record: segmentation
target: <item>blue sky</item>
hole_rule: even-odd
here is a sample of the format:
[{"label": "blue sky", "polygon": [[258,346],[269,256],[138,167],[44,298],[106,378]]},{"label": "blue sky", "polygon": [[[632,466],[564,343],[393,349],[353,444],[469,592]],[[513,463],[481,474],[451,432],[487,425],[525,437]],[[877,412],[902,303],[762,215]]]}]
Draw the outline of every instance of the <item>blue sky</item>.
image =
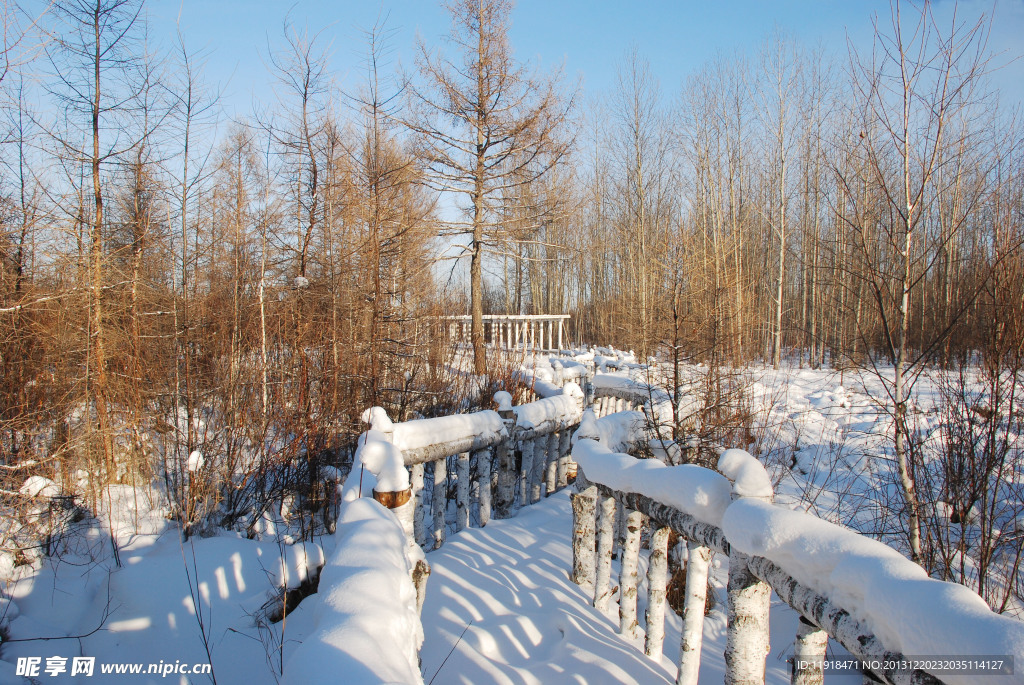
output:
[{"label": "blue sky", "polygon": [[[811,46],[818,44],[845,57],[847,37],[859,48],[870,48],[872,14],[888,22],[889,1],[867,0],[696,1],[686,0],[519,0],[513,14],[512,42],[518,58],[548,68],[563,64],[568,80],[583,79],[585,97],[598,98],[614,86],[616,68],[632,45],[648,60],[664,91],[672,96],[688,74],[719,53],[752,52],[775,27]],[[224,102],[228,114],[247,115],[254,100],[270,105],[274,97],[265,66],[268,44],[280,42],[282,21],[290,11],[293,24],[322,32],[322,38],[331,45],[331,65],[342,87],[355,88],[361,77],[359,62],[365,48],[358,29],[372,26],[380,14],[388,15],[388,27],[394,30],[392,62],[411,66],[415,34],[420,33],[429,44],[437,46],[449,27],[446,12],[434,0],[299,0],[294,3],[259,0],[150,0],[147,6],[155,38],[170,39],[178,15],[188,48],[208,51],[207,79],[226,86]],[[963,19],[975,19],[982,13],[995,13],[990,45],[1008,65],[993,77],[1009,104],[1024,100],[1024,59],[1011,60],[1024,53],[1024,0],[954,2],[943,0],[935,4],[939,17],[950,18],[954,7]]]}]

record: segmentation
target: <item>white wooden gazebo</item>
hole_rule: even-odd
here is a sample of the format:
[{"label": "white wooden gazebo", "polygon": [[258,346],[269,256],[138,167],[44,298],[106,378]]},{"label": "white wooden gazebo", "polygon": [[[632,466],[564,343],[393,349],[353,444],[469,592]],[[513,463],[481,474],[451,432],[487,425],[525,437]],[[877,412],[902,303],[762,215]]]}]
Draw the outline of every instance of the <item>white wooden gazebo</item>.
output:
[{"label": "white wooden gazebo", "polygon": [[[562,349],[564,338],[564,324],[571,316],[566,314],[522,315],[506,314],[483,315],[483,333],[488,346],[506,349],[520,349],[553,350]],[[447,317],[450,335],[455,340],[470,343],[471,316],[467,315]]]}]

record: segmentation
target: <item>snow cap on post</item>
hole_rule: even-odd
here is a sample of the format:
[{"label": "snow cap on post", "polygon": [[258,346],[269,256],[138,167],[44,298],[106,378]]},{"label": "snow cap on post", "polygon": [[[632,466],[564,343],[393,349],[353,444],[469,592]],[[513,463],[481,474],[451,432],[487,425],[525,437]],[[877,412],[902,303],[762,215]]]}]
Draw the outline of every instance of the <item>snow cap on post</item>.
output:
[{"label": "snow cap on post", "polygon": [[580,422],[578,428],[572,437],[572,444],[575,445],[579,439],[588,439],[596,441],[600,441],[601,433],[598,427],[596,416],[592,408],[587,408],[584,412]]},{"label": "snow cap on post", "polygon": [[409,479],[408,472],[405,468],[401,450],[391,443],[377,439],[368,439],[359,449],[359,460],[377,479],[376,490],[380,492],[397,492],[407,490],[409,486]]},{"label": "snow cap on post", "polygon": [[370,425],[371,429],[379,432],[385,435],[391,435],[394,431],[394,425],[383,408],[378,406],[367,408],[361,415],[361,420]]},{"label": "snow cap on post", "polygon": [[[343,488],[342,499],[347,502],[371,493],[401,493],[407,491],[411,495],[408,469],[405,468],[402,451],[388,440],[388,436],[372,428],[360,436],[353,463],[352,471]],[[403,502],[396,495],[394,507],[400,506]],[[391,508],[386,501],[380,500],[382,504]]]},{"label": "snow cap on post", "polygon": [[497,411],[501,412],[506,411],[512,411],[512,398],[511,394],[505,391],[499,391],[494,394],[493,399],[498,406]]},{"label": "snow cap on post", "polygon": [[717,465],[720,472],[733,482],[732,494],[734,498],[747,497],[757,498],[771,501],[774,495],[771,481],[763,465],[756,459],[743,449],[726,449],[721,455]]},{"label": "snow cap on post", "polygon": [[575,399],[579,408],[582,409],[585,405],[585,394],[581,387],[576,382],[570,381],[566,381],[562,389],[563,393]]}]

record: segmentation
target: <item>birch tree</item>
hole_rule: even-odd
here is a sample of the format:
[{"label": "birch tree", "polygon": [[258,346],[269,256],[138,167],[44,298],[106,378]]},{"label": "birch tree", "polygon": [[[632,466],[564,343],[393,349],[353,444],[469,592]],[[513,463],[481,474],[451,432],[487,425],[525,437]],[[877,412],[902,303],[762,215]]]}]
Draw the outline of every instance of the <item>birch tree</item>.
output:
[{"label": "birch tree", "polygon": [[[923,245],[928,217],[944,189],[938,184],[939,171],[960,155],[974,148],[983,132],[981,125],[967,122],[984,111],[979,85],[986,72],[987,23],[984,19],[967,26],[954,15],[950,27],[940,27],[929,3],[910,10],[910,22],[906,22],[903,3],[892,4],[891,25],[886,32],[875,21],[875,39],[871,54],[861,55],[852,50],[852,80],[860,108],[861,129],[852,143],[864,169],[864,181],[881,191],[877,241],[867,234],[865,224],[856,221],[850,226],[865,267],[859,275],[870,293],[883,339],[882,348],[893,364],[892,377],[874,367],[886,389],[893,408],[893,444],[899,484],[905,505],[906,529],[912,560],[923,562],[919,506],[912,461],[911,427],[908,423],[908,399],[929,352],[948,333],[950,326],[934,331],[913,350],[911,336],[911,300],[921,294],[929,267],[929,256]],[[848,191],[856,190],[857,179],[841,174],[841,181]]]}]

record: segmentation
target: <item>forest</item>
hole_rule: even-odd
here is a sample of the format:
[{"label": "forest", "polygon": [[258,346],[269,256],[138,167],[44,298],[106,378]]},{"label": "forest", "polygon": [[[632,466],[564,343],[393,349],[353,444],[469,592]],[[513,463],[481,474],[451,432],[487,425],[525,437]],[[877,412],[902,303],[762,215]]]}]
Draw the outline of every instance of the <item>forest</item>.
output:
[{"label": "forest", "polygon": [[[111,484],[155,485],[188,535],[216,525],[252,532],[269,506],[287,495],[301,502],[303,535],[327,525],[330,496],[322,474],[350,462],[364,409],[380,405],[397,421],[488,405],[492,390],[513,388],[515,361],[485,346],[484,314],[570,314],[570,344],[615,346],[668,369],[669,387],[678,389],[686,366],[716,369],[719,394],[733,371],[752,365],[860,370],[878,376],[889,403],[910,557],[935,566],[942,534],[916,493],[925,483],[959,518],[997,502],[996,484],[1019,449],[1021,372],[1024,365],[1024,129],[990,82],[1005,57],[988,48],[989,20],[941,22],[928,4],[897,3],[874,21],[874,44],[828,52],[775,31],[745,53],[716,56],[678,85],[659,84],[640,48],[621,57],[613,92],[589,100],[571,76],[517,60],[508,35],[515,11],[511,0],[451,0],[451,34],[420,41],[415,62],[398,71],[388,60],[390,31],[384,21],[364,31],[359,87],[339,88],[323,30],[282,22],[283,46],[266,60],[279,100],[236,120],[222,119],[217,84],[204,79],[203,53],[152,42],[142,0],[60,0],[36,11],[5,3],[0,107],[0,498],[9,513],[4,545],[20,564],[44,533],[25,523],[25,481],[42,476],[84,507],[99,508]],[[945,460],[926,467],[913,419],[915,383],[936,368],[943,371],[945,406],[965,433],[950,432]],[[472,363],[459,364],[445,316],[472,316]]]}]

